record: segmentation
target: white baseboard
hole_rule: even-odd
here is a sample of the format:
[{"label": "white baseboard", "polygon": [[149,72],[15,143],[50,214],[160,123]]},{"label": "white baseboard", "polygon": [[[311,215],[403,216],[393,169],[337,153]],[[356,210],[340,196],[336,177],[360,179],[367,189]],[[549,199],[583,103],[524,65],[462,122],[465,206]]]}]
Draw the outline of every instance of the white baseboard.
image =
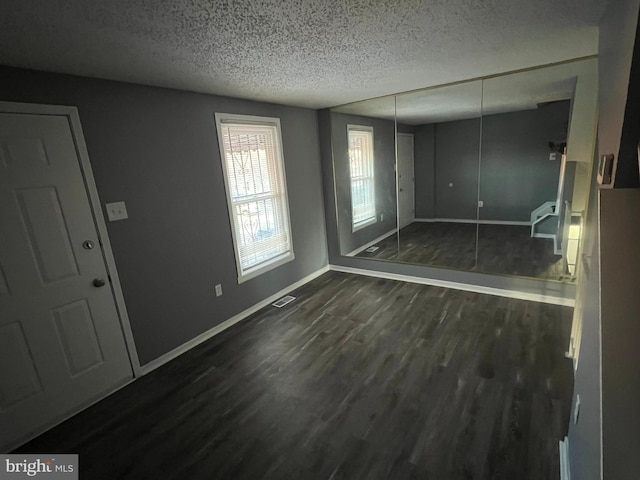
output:
[{"label": "white baseboard", "polygon": [[329,264],[296,282],[290,285],[221,323],[156,359],[142,366],[141,368],[142,376],[156,369],[174,359],[205,341],[227,329],[290,292],[300,287],[330,270]]},{"label": "white baseboard", "polygon": [[362,269],[337,265],[330,265],[330,270],[335,271],[400,281],[408,282],[454,289],[504,297],[538,302],[559,305],[573,307],[575,306],[575,300],[561,297],[509,290],[455,282],[392,273]]},{"label": "white baseboard", "polygon": [[496,225],[504,225],[527,226],[531,226],[531,223],[527,221],[501,221],[503,220],[465,219],[441,218],[417,218],[413,221],[418,222],[430,222],[453,223],[479,224]]},{"label": "white baseboard", "polygon": [[373,240],[347,254],[346,256],[352,257],[357,255],[371,246],[376,244],[388,237],[397,232],[397,229],[394,229],[387,232]]},{"label": "white baseboard", "polygon": [[564,440],[559,441],[559,449],[560,471],[560,480],[570,480],[571,478],[570,470],[569,453],[569,439],[565,436]]}]

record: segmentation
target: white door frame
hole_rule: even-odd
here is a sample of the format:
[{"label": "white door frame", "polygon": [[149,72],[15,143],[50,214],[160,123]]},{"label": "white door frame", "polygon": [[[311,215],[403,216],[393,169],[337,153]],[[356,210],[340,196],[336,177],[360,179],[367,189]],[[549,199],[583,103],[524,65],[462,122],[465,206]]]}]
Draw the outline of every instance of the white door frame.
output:
[{"label": "white door frame", "polygon": [[99,240],[101,244],[104,259],[118,315],[133,372],[135,377],[139,377],[143,374],[139,361],[122,290],[99,198],[83,133],[77,108],[72,106],[32,104],[0,101],[0,113],[7,113],[62,116],[67,117],[79,160],[79,165],[83,178]]},{"label": "white door frame", "polygon": [[[411,220],[409,224],[414,221],[416,217],[415,214],[415,135],[412,133],[398,133],[398,137],[406,137],[412,139],[412,147],[411,170],[411,183],[412,211],[410,216]],[[398,202],[398,225],[400,230],[400,202]],[[398,188],[399,190],[399,183]]]}]

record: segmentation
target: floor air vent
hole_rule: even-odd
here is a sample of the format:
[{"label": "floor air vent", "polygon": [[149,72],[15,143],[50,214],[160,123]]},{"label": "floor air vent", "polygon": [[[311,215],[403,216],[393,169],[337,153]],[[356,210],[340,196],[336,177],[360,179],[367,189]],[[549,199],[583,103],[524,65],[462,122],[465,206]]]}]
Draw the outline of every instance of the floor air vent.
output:
[{"label": "floor air vent", "polygon": [[368,248],[365,251],[369,253],[372,253],[378,250],[380,248],[377,246],[372,246]]},{"label": "floor air vent", "polygon": [[295,300],[296,297],[295,297],[288,295],[273,303],[272,306],[279,308],[281,308]]}]

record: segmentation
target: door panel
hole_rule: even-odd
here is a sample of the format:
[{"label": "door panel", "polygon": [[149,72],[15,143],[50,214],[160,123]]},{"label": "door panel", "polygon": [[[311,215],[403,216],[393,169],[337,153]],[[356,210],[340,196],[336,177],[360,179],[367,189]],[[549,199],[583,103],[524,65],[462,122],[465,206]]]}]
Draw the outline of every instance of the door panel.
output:
[{"label": "door panel", "polygon": [[22,221],[28,234],[29,242],[41,277],[44,283],[49,283],[79,274],[77,263],[71,247],[68,229],[63,216],[57,192],[55,187],[45,187],[16,191],[16,196],[20,209],[20,213]]},{"label": "door panel", "polygon": [[18,161],[23,164],[42,165],[48,165],[49,161],[46,152],[43,139],[36,137],[18,137],[14,138],[5,138],[0,141],[0,158],[5,166],[15,165]]},{"label": "door panel", "polygon": [[[0,221],[3,233],[0,238],[0,423],[9,427],[0,429],[0,447],[13,444],[76,410],[131,378],[132,371],[92,212],[89,203],[69,122],[66,116],[0,113]],[[93,286],[93,279],[104,279],[106,284],[100,288]],[[82,245],[87,239],[94,243],[95,248],[87,250]]]},{"label": "door panel", "polygon": [[0,410],[4,412],[16,403],[41,391],[42,387],[38,377],[32,356],[27,345],[25,336],[19,322],[14,322],[0,327]]},{"label": "door panel", "polygon": [[59,337],[62,344],[70,373],[76,375],[104,362],[97,337],[93,318],[85,299],[54,309],[53,313]]}]

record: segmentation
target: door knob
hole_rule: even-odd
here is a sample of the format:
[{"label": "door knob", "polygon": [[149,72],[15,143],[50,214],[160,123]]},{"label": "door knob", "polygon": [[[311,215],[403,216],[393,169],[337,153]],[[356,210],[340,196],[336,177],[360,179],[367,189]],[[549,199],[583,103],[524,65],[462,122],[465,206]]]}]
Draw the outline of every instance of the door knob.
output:
[{"label": "door knob", "polygon": [[92,285],[97,288],[103,287],[105,284],[106,283],[104,279],[100,278],[97,278],[92,281]]}]

